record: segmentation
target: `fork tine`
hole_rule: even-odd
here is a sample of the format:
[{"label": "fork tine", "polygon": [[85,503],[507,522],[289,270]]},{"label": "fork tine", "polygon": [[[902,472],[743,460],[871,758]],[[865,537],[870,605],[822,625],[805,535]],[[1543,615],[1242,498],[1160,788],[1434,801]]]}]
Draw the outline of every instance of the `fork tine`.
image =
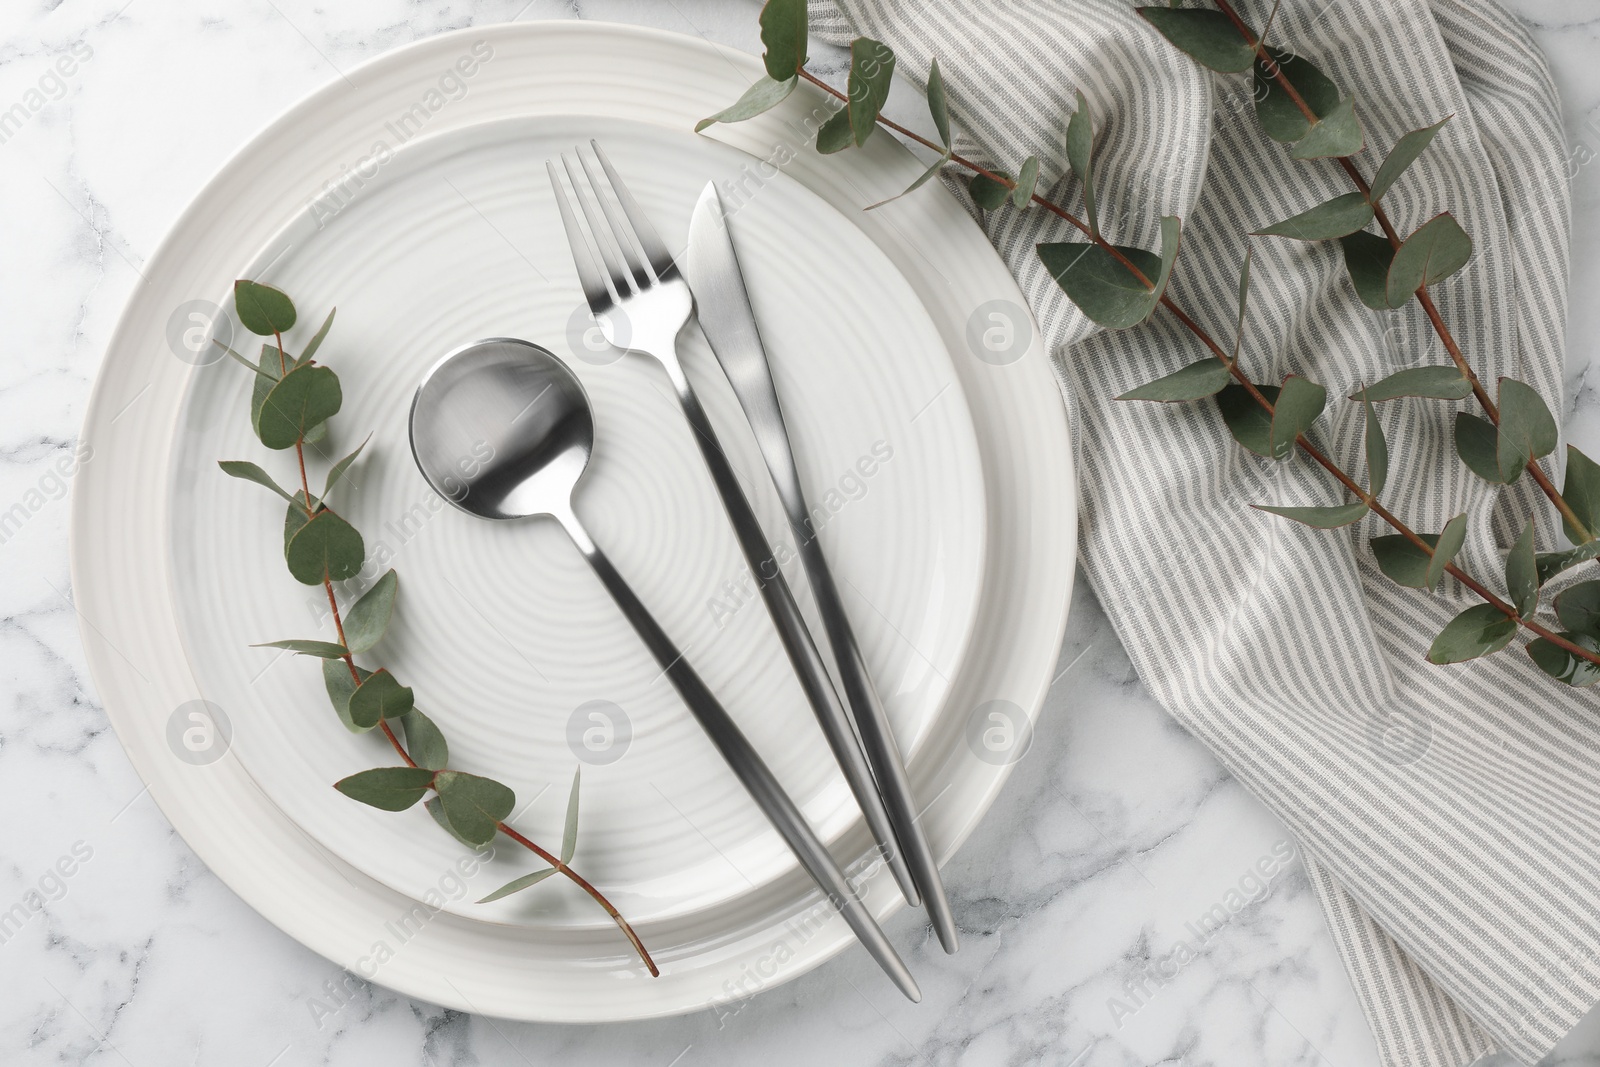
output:
[{"label": "fork tine", "polygon": [[608,197],[607,192],[611,183],[593,167],[580,146],[575,152],[589,181],[590,189],[605,216],[623,259],[638,288],[642,290],[654,284],[655,278],[641,255],[633,228],[616,205],[616,197],[613,189]]},{"label": "fork tine", "polygon": [[584,294],[592,313],[598,315],[609,309],[617,300],[616,294],[608,289],[604,273],[597,265],[587,237],[577,222],[569,199],[553,163],[546,160],[547,173],[555,195],[569,246]]},{"label": "fork tine", "polygon": [[609,283],[619,301],[625,299],[635,291],[630,283],[633,273],[628,266],[598,202],[597,195],[568,155],[563,152],[562,161],[572,186],[577,203],[608,276]]},{"label": "fork tine", "polygon": [[668,278],[676,269],[673,259],[646,215],[640,208],[623,181],[596,140],[591,139],[590,144],[629,223],[632,231],[652,269],[658,278]]}]

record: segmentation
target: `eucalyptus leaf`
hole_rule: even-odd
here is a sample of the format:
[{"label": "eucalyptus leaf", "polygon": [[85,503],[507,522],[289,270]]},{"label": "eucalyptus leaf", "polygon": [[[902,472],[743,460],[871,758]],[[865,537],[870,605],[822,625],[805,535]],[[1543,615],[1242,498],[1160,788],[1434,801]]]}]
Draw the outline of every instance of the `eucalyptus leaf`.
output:
[{"label": "eucalyptus leaf", "polygon": [[[1472,394],[1471,382],[1455,367],[1435,365],[1408,368],[1395,372],[1365,390],[1366,398],[1375,403],[1406,397],[1415,397],[1452,400],[1460,400]],[[1351,399],[1357,399],[1361,394],[1351,394]]]},{"label": "eucalyptus leaf", "polygon": [[536,885],[557,872],[557,868],[551,867],[514,879],[488,895],[478,900],[479,904],[489,903]]},{"label": "eucalyptus leaf", "polygon": [[442,803],[439,797],[435,795],[427,799],[424,806],[436,823],[460,843],[470,848],[477,849],[483,845],[468,840],[460,834],[448,820],[444,813]]},{"label": "eucalyptus leaf", "polygon": [[[1528,653],[1540,670],[1556,680],[1575,687],[1586,687],[1600,681],[1600,666],[1563,648],[1544,638],[1536,638],[1526,646]],[[1560,636],[1592,653],[1600,653],[1600,641],[1590,635],[1562,632]]]},{"label": "eucalyptus leaf", "polygon": [[1565,534],[1576,545],[1583,545],[1600,535],[1600,467],[1570,443],[1567,447],[1566,477],[1561,496],[1587,530],[1575,530],[1570,522],[1564,521]]},{"label": "eucalyptus leaf", "polygon": [[853,132],[848,107],[843,107],[835,113],[818,129],[815,146],[819,154],[833,154],[853,144]]},{"label": "eucalyptus leaf", "polygon": [[1290,154],[1293,159],[1304,160],[1328,158],[1343,158],[1359,153],[1365,146],[1363,127],[1355,114],[1353,98],[1346,98],[1310,127],[1306,135],[1294,144]]},{"label": "eucalyptus leaf", "polygon": [[265,336],[287,332],[296,323],[296,311],[290,298],[279,289],[256,282],[242,279],[235,282],[234,293],[236,310],[241,324],[252,333]]},{"label": "eucalyptus leaf", "polygon": [[1268,46],[1267,51],[1272,60],[1271,66],[1258,58],[1253,64],[1255,112],[1264,132],[1273,139],[1285,143],[1297,143],[1310,131],[1310,122],[1273,75],[1276,70],[1293,86],[1312,113],[1321,119],[1341,103],[1338,88],[1307,59]]},{"label": "eucalyptus leaf", "polygon": [[1172,44],[1207,68],[1223,73],[1238,73],[1250,69],[1256,58],[1255,50],[1222,11],[1202,8],[1140,7],[1135,10]]},{"label": "eucalyptus leaf", "polygon": [[[974,174],[968,182],[968,189],[978,206],[985,210],[997,210],[1006,203],[1012,188],[984,174]],[[1010,180],[1010,176],[1004,172],[994,172],[1000,176]]]},{"label": "eucalyptus leaf", "polygon": [[[312,516],[308,514],[305,492],[297,489],[286,511],[283,535],[286,556],[294,536],[304,528]],[[320,505],[313,506],[313,511],[322,510]]]},{"label": "eucalyptus leaf", "polygon": [[1081,91],[1076,92],[1077,109],[1069,119],[1065,137],[1065,148],[1070,168],[1079,179],[1082,186],[1085,205],[1086,218],[1092,235],[1099,236],[1097,205],[1092,160],[1093,138],[1092,117],[1087,99]]},{"label": "eucalyptus leaf", "polygon": [[[323,675],[325,688],[332,704],[341,721],[351,732],[360,733],[372,728],[358,726],[349,715],[349,697],[355,692],[358,683],[352,676],[348,665],[343,660],[323,660]],[[357,666],[355,671],[363,680],[370,676],[371,672]]]},{"label": "eucalyptus leaf", "polygon": [[1284,506],[1250,505],[1257,510],[1269,512],[1318,529],[1334,529],[1352,524],[1366,515],[1370,509],[1364,502],[1358,501],[1349,504],[1332,506]]},{"label": "eucalyptus leaf", "polygon": [[1528,463],[1553,452],[1558,444],[1559,430],[1553,416],[1539,394],[1528,385],[1512,378],[1500,378],[1498,403],[1500,419],[1496,445],[1496,454],[1502,481],[1508,484],[1514,482]]},{"label": "eucalyptus leaf", "polygon": [[1370,399],[1363,394],[1362,400],[1365,411],[1365,449],[1369,478],[1369,493],[1375,498],[1381,494],[1386,485],[1389,466],[1389,453],[1386,439]]},{"label": "eucalyptus leaf", "polygon": [[273,384],[264,399],[259,419],[258,436],[266,447],[277,450],[291,448],[302,439],[309,429],[336,414],[342,405],[342,392],[337,375],[327,367],[307,365],[294,368],[279,381]]},{"label": "eucalyptus leaf", "polygon": [[424,768],[398,767],[381,767],[357,773],[335,783],[335,788],[350,798],[386,811],[404,811],[423,798],[434,779],[434,772]]},{"label": "eucalyptus leaf", "polygon": [[1269,437],[1270,457],[1280,459],[1292,454],[1298,436],[1308,430],[1325,408],[1327,393],[1326,388],[1299,375],[1289,375],[1281,385],[1279,396],[1275,402]]},{"label": "eucalyptus leaf", "polygon": [[1346,268],[1358,297],[1367,307],[1380,311],[1402,306],[1411,294],[1407,292],[1396,305],[1390,305],[1387,290],[1388,273],[1394,257],[1394,248],[1385,237],[1359,230],[1340,239]]},{"label": "eucalyptus leaf", "polygon": [[460,838],[475,846],[486,845],[492,841],[497,831],[497,825],[509,815],[515,804],[514,791],[497,781],[463,772],[446,770],[438,772],[434,780],[441,801],[442,815]]},{"label": "eucalyptus leaf", "polygon": [[[1229,384],[1215,396],[1225,424],[1237,442],[1250,451],[1267,458],[1272,458],[1270,441],[1272,422],[1271,414],[1254,399],[1242,384]],[[1257,389],[1269,403],[1274,403],[1280,394],[1277,386],[1257,385]]]},{"label": "eucalyptus leaf", "polygon": [[306,522],[289,538],[286,549],[286,561],[291,574],[303,584],[316,585],[326,580],[341,581],[354,577],[360,570],[365,558],[364,544],[360,534],[345,520],[334,512],[323,509]]},{"label": "eucalyptus leaf", "polygon": [[575,770],[569,796],[569,800],[566,812],[560,859],[563,864],[568,864],[573,857],[577,844],[579,813],[579,793],[581,773],[581,766]]},{"label": "eucalyptus leaf", "polygon": [[893,202],[923,186],[940,171],[951,158],[948,151],[934,162],[916,179],[912,183],[899,193],[870,205],[863,209],[870,211]]},{"label": "eucalyptus leaf", "polygon": [[940,141],[948,157],[951,146],[950,126],[946,90],[937,59],[931,59],[926,95],[931,117],[940,136]]},{"label": "eucalyptus leaf", "polygon": [[887,45],[867,37],[858,37],[851,44],[851,64],[848,80],[848,102],[847,109],[854,142],[858,146],[863,145],[875,129],[880,111],[888,96],[895,64],[894,52]]},{"label": "eucalyptus leaf", "polygon": [[1555,604],[1557,616],[1564,628],[1600,639],[1600,581],[1586,581],[1570,587],[1557,596]]},{"label": "eucalyptus leaf", "polygon": [[400,684],[387,669],[380,669],[366,677],[350,696],[347,703],[351,721],[362,730],[373,728],[385,719],[399,717],[414,706],[414,690]]},{"label": "eucalyptus leaf", "polygon": [[253,482],[271,490],[287,501],[293,502],[294,497],[280,486],[276,482],[265,470],[255,463],[247,461],[220,461],[219,466],[225,473],[232,477]]},{"label": "eucalyptus leaf", "polygon": [[1555,552],[1541,553],[1536,556],[1536,564],[1540,585],[1546,583],[1558,574],[1579,563],[1590,561],[1600,555],[1600,539],[1596,539],[1574,548]]},{"label": "eucalyptus leaf", "polygon": [[329,471],[326,478],[322,498],[325,500],[333,488],[344,476],[348,469],[359,456],[371,439],[370,433],[357,448],[337,462]]},{"label": "eucalyptus leaf", "polygon": [[1026,207],[1030,201],[1037,185],[1040,162],[1037,156],[1029,156],[1021,166],[1016,184],[1010,194],[1010,199],[1013,206],[1019,209]]},{"label": "eucalyptus leaf", "polygon": [[1433,125],[1407,133],[1396,142],[1380,166],[1370,188],[1370,200],[1376,205],[1394,183],[1431,143],[1437,133],[1453,116],[1448,116]]},{"label": "eucalyptus leaf", "polygon": [[1510,599],[1520,616],[1529,617],[1536,611],[1539,597],[1539,585],[1535,552],[1535,521],[1530,517],[1505,560],[1505,580]]},{"label": "eucalyptus leaf", "polygon": [[1509,644],[1519,627],[1515,621],[1490,604],[1480,604],[1468,608],[1456,616],[1437,637],[1428,651],[1427,657],[1433,664],[1447,664],[1463,662],[1495,652]]},{"label": "eucalyptus leaf", "polygon": [[310,363],[330,332],[337,309],[335,308],[330,310],[324,321],[295,362],[296,367]]},{"label": "eucalyptus leaf", "polygon": [[763,76],[751,85],[734,104],[715,114],[699,121],[694,128],[696,134],[717,123],[733,123],[747,120],[770,110],[789,96],[797,86],[799,79],[797,75],[792,75],[782,81]]},{"label": "eucalyptus leaf", "polygon": [[769,77],[776,82],[795,76],[807,59],[807,0],[767,0],[759,16],[760,36],[765,48],[763,59]]},{"label": "eucalyptus leaf", "polygon": [[250,647],[268,647],[288,650],[303,655],[307,655],[326,660],[338,660],[349,654],[349,650],[337,643],[310,639],[287,639],[277,641],[254,644]]},{"label": "eucalyptus leaf", "polygon": [[1140,386],[1115,398],[1119,400],[1138,400],[1168,402],[1184,402],[1198,400],[1215,394],[1229,383],[1230,375],[1227,368],[1219,359],[1205,358],[1177,371]]},{"label": "eucalyptus leaf", "polygon": [[397,572],[391,568],[374,583],[351,608],[344,618],[345,637],[352,653],[367,652],[383,637],[392,616],[398,585]]},{"label": "eucalyptus leaf", "polygon": [[1498,432],[1493,424],[1481,417],[1467,412],[1457,412],[1454,422],[1454,442],[1458,456],[1478,476],[1493,484],[1504,484],[1506,480],[1499,465],[1498,452]]},{"label": "eucalyptus leaf", "polygon": [[1395,252],[1388,271],[1385,288],[1389,307],[1400,307],[1421,286],[1435,284],[1462,268],[1472,256],[1472,241],[1449,212],[1435,216],[1413,232]]},{"label": "eucalyptus leaf", "polygon": [[414,706],[395,718],[401,728],[406,749],[412,760],[421,766],[433,770],[442,770],[448,765],[448,745],[442,733],[434,722],[419,709]]},{"label": "eucalyptus leaf", "polygon": [[1464,544],[1468,525],[1467,515],[1462,513],[1449,520],[1434,542],[1434,551],[1426,571],[1426,587],[1430,590],[1436,590],[1445,573],[1446,569]]},{"label": "eucalyptus leaf", "polygon": [[1373,220],[1373,208],[1362,193],[1356,192],[1343,195],[1254,233],[1260,236],[1282,236],[1304,241],[1320,241],[1343,237],[1360,230]]},{"label": "eucalyptus leaf", "polygon": [[[1428,573],[1432,557],[1403,535],[1376,536],[1368,541],[1380,570],[1391,580],[1404,587],[1421,589],[1430,588]],[[1431,547],[1437,546],[1439,535],[1422,534],[1421,538]]]},{"label": "eucalyptus leaf", "polygon": [[269,344],[263,344],[256,377],[253,381],[250,408],[252,429],[259,439],[261,431],[261,412],[269,393],[287,371],[288,365],[280,350]]},{"label": "eucalyptus leaf", "polygon": [[1162,219],[1162,254],[1158,257],[1142,249],[1118,246],[1117,251],[1155,285],[1151,288],[1110,252],[1099,245],[1082,243],[1050,243],[1037,245],[1037,251],[1045,266],[1072,302],[1092,320],[1109,329],[1124,329],[1137,325],[1149,317],[1160,300],[1176,259],[1181,239],[1181,227],[1176,217],[1169,216]]}]

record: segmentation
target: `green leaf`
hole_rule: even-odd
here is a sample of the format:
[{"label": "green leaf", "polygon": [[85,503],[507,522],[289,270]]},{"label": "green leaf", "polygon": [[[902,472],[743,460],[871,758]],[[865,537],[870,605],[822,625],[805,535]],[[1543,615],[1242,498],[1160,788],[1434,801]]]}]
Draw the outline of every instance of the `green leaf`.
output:
[{"label": "green leaf", "polygon": [[1201,399],[1213,395],[1229,383],[1230,375],[1227,367],[1219,360],[1208,357],[1165,376],[1140,386],[1116,398],[1120,400],[1139,400],[1169,402],[1183,402]]},{"label": "green leaf", "polygon": [[1407,292],[1395,306],[1389,303],[1387,289],[1388,274],[1394,255],[1394,248],[1386,238],[1364,231],[1357,231],[1341,239],[1346,268],[1359,299],[1368,307],[1380,311],[1403,305],[1412,295]]},{"label": "green leaf", "polygon": [[1069,166],[1082,184],[1087,222],[1092,235],[1099,236],[1097,208],[1092,161],[1093,136],[1092,119],[1087,99],[1081,91],[1076,92],[1077,109],[1070,118],[1066,130],[1065,145]]},{"label": "green leaf", "polygon": [[357,773],[335,783],[335,788],[355,800],[386,811],[402,811],[412,806],[425,795],[434,778],[434,772],[424,768],[398,767],[381,767]]},{"label": "green leaf", "polygon": [[[1536,638],[1526,646],[1528,653],[1538,667],[1550,677],[1575,687],[1586,687],[1600,681],[1600,666],[1572,653],[1544,638]],[[1588,635],[1563,632],[1560,636],[1591,652],[1600,653],[1600,642]]]},{"label": "green leaf", "polygon": [[[1382,573],[1399,585],[1410,588],[1430,588],[1428,573],[1432,557],[1402,535],[1385,535],[1370,539],[1369,544]],[[1432,547],[1438,545],[1439,535],[1423,534],[1419,536]]]},{"label": "green leaf", "polygon": [[438,772],[435,778],[435,787],[439,794],[443,816],[459,837],[474,846],[482,846],[492,841],[497,831],[497,825],[509,815],[515,804],[514,791],[499,782],[463,772],[446,770]]},{"label": "green leaf", "polygon": [[236,281],[234,289],[235,304],[240,322],[250,332],[265,336],[286,332],[292,328],[296,320],[296,312],[290,297],[274,287],[243,279]]},{"label": "green leaf", "polygon": [[[1407,368],[1390,375],[1365,390],[1367,399],[1374,403],[1405,397],[1417,397],[1452,400],[1460,400],[1472,394],[1471,384],[1455,366],[1435,366]],[[1351,399],[1357,399],[1361,393],[1351,394]]]},{"label": "green leaf", "polygon": [[481,847],[478,843],[468,840],[460,834],[445,816],[440,798],[436,795],[427,799],[424,806],[434,821],[461,844],[474,849]]},{"label": "green leaf", "polygon": [[358,457],[371,439],[371,433],[357,448],[337,462],[329,471],[326,478],[322,498],[325,500],[333,488],[343,477],[350,466]]},{"label": "green leaf", "polygon": [[926,183],[938,173],[951,158],[947,152],[932,164],[914,181],[902,191],[886,199],[867,206],[864,210],[873,210],[892,202],[916,190]]},{"label": "green leaf", "polygon": [[308,655],[325,660],[338,660],[350,653],[345,647],[336,643],[318,640],[304,639],[288,639],[254,644],[250,647],[269,647],[289,650],[298,654]]},{"label": "green leaf", "polygon": [[1557,596],[1555,605],[1557,615],[1562,625],[1568,630],[1600,638],[1600,581],[1586,581],[1570,587]]},{"label": "green leaf", "polygon": [[1234,25],[1221,11],[1197,8],[1141,7],[1135,10],[1172,44],[1209,69],[1224,73],[1238,73],[1250,69],[1256,57],[1254,48],[1247,42]]},{"label": "green leaf", "polygon": [[1585,544],[1600,534],[1600,467],[1570,443],[1567,448],[1566,478],[1562,493],[1563,499],[1588,530],[1584,531],[1577,530],[1564,520],[1564,527],[1567,537],[1576,545]]},{"label": "green leaf", "polygon": [[1518,627],[1515,621],[1490,604],[1480,604],[1469,608],[1457,615],[1436,638],[1426,656],[1433,664],[1447,664],[1463,662],[1492,653],[1506,646],[1514,637]]},{"label": "green leaf", "polygon": [[1370,200],[1376,204],[1395,182],[1429,145],[1437,133],[1452,116],[1448,116],[1433,125],[1407,133],[1395,143],[1379,168],[1370,188]]},{"label": "green leaf", "polygon": [[781,81],[794,76],[807,60],[807,0],[767,0],[759,16],[760,36],[765,48],[763,59],[769,77],[775,81]]},{"label": "green leaf", "polygon": [[1365,449],[1369,478],[1369,492],[1375,498],[1381,494],[1386,484],[1389,465],[1389,454],[1386,440],[1370,399],[1363,395],[1363,403],[1365,410]]},{"label": "green leaf", "polygon": [[279,378],[278,368],[275,366],[269,370],[250,362],[247,358],[232,348],[219,341],[213,342],[220,345],[228,356],[248,369],[254,374],[267,377],[269,382],[275,382]]},{"label": "green leaf", "polygon": [[[1256,116],[1263,129],[1272,139],[1285,143],[1296,143],[1309,133],[1310,124],[1302,111],[1273,77],[1273,69],[1258,58],[1254,63],[1254,93]],[[1285,79],[1290,82],[1313,113],[1320,118],[1328,115],[1341,102],[1337,87],[1308,60],[1268,46],[1267,51]]]},{"label": "green leaf", "polygon": [[1292,158],[1302,160],[1329,158],[1344,158],[1360,152],[1365,147],[1363,127],[1354,112],[1354,98],[1346,98],[1310,127],[1306,135],[1294,144],[1290,154]]},{"label": "green leaf", "polygon": [[258,437],[267,448],[278,450],[290,448],[300,441],[310,428],[323,422],[338,412],[342,404],[342,392],[337,375],[327,367],[306,365],[294,368],[279,381],[273,384],[264,399],[259,418]]},{"label": "green leaf", "polygon": [[858,37],[851,44],[851,66],[848,79],[848,111],[854,142],[858,146],[863,145],[875,129],[879,113],[888,96],[895,64],[894,52],[887,45],[867,37]]},{"label": "green leaf", "polygon": [[289,538],[286,549],[286,561],[291,574],[303,584],[316,585],[326,580],[341,581],[354,577],[360,570],[364,560],[364,544],[360,534],[346,521],[334,512],[324,509],[306,522]]},{"label": "green leaf", "polygon": [[569,801],[566,812],[563,837],[560,854],[562,864],[570,863],[576,850],[579,818],[579,794],[581,766],[575,772],[569,795]]},{"label": "green leaf", "polygon": [[836,112],[819,128],[816,139],[816,150],[821,154],[833,154],[853,144],[853,135],[848,108],[843,107]]},{"label": "green leaf", "polygon": [[1458,455],[1469,468],[1480,477],[1493,484],[1504,484],[1505,479],[1500,470],[1497,452],[1498,432],[1492,423],[1483,418],[1467,412],[1457,412],[1454,423],[1454,441]]},{"label": "green leaf", "polygon": [[1269,437],[1270,454],[1272,458],[1284,458],[1292,453],[1298,436],[1310,428],[1325,407],[1327,392],[1324,387],[1298,375],[1291,375],[1282,382],[1278,398],[1275,402]]},{"label": "green leaf", "polygon": [[950,126],[946,90],[937,59],[931,59],[927,90],[927,99],[932,120],[940,136],[940,140],[946,151],[947,157],[951,146]]},{"label": "green leaf", "polygon": [[1426,587],[1430,590],[1436,590],[1445,573],[1448,566],[1463,546],[1467,531],[1467,516],[1463,513],[1449,520],[1433,544],[1434,550],[1425,573]]},{"label": "green leaf", "polygon": [[[1236,441],[1248,450],[1267,458],[1272,458],[1270,442],[1272,421],[1270,413],[1256,401],[1242,384],[1229,384],[1217,394],[1216,399],[1225,424]],[[1275,402],[1279,395],[1279,387],[1258,385],[1257,389],[1269,403]]]},{"label": "green leaf", "polygon": [[247,461],[219,461],[219,467],[229,476],[253,482],[272,490],[287,501],[293,501],[294,497],[278,485],[268,473],[257,464]]},{"label": "green leaf", "polygon": [[1447,212],[1436,216],[1413,232],[1395,252],[1389,268],[1386,283],[1386,296],[1390,307],[1401,307],[1419,287],[1440,281],[1459,270],[1471,257],[1472,241],[1451,214]]},{"label": "green leaf", "polygon": [[1360,230],[1373,220],[1373,209],[1363,194],[1356,192],[1343,195],[1261,230],[1255,232],[1258,236],[1283,236],[1305,241],[1319,241],[1342,237]]},{"label": "green leaf", "polygon": [[1011,190],[1010,199],[1013,206],[1019,209],[1026,207],[1037,185],[1040,162],[1037,156],[1029,156],[1021,166],[1015,187]]},{"label": "green leaf", "polygon": [[1520,616],[1525,617],[1531,616],[1537,608],[1539,596],[1539,586],[1535,553],[1535,521],[1531,516],[1507,557],[1505,563],[1505,578],[1510,600]]},{"label": "green leaf", "polygon": [[[969,192],[979,207],[985,210],[996,210],[1006,203],[1010,195],[1010,187],[983,174],[974,174],[968,183]],[[1009,180],[1010,176],[1004,172],[994,172]]]},{"label": "green leaf", "polygon": [[1558,444],[1559,431],[1553,416],[1538,393],[1529,386],[1515,379],[1502,377],[1499,382],[1499,408],[1500,420],[1497,438],[1496,456],[1503,481],[1508,484],[1514,482],[1528,463],[1553,452]]},{"label": "green leaf", "polygon": [[1586,543],[1578,547],[1562,551],[1541,553],[1536,556],[1536,564],[1540,585],[1544,584],[1563,571],[1579,563],[1588,561],[1600,556],[1600,538]]},{"label": "green leaf", "polygon": [[411,758],[421,766],[433,770],[443,770],[448,764],[448,745],[442,733],[434,722],[415,706],[395,718],[400,725],[406,749]]},{"label": "green leaf", "polygon": [[324,321],[295,362],[296,367],[310,363],[326,338],[332,326],[336,312],[336,307],[329,312]]},{"label": "green leaf", "polygon": [[1363,502],[1358,501],[1349,504],[1332,506],[1318,506],[1314,507],[1250,505],[1257,510],[1269,512],[1318,529],[1334,529],[1352,524],[1366,515],[1370,508]]},{"label": "green leaf", "polygon": [[482,904],[494,901],[528,888],[544,880],[557,872],[557,868],[551,867],[512,880],[493,892],[476,902]]},{"label": "green leaf", "polygon": [[1125,329],[1141,323],[1153,312],[1167,284],[1181,241],[1181,225],[1176,217],[1169,216],[1162,219],[1162,254],[1158,257],[1142,249],[1118,246],[1117,250],[1148,279],[1154,279],[1155,287],[1150,288],[1102,246],[1083,243],[1050,243],[1037,245],[1037,250],[1047,269],[1072,302],[1097,324],[1112,329]]},{"label": "green leaf", "polygon": [[[341,721],[351,732],[360,733],[372,727],[359,727],[351,718],[349,710],[349,699],[357,687],[357,682],[352,677],[348,665],[341,660],[323,660],[323,676],[327,694]],[[363,680],[370,677],[371,672],[357,666],[355,671]]]},{"label": "green leaf", "polygon": [[410,688],[400,684],[387,669],[380,669],[365,678],[349,697],[348,708],[351,721],[360,729],[370,729],[385,719],[399,717],[414,706],[414,693]]},{"label": "green leaf", "polygon": [[256,378],[253,380],[251,402],[251,421],[253,430],[259,438],[261,414],[267,396],[285,372],[286,363],[277,347],[263,344]]},{"label": "green leaf", "polygon": [[[296,490],[293,498],[286,512],[284,530],[284,548],[287,555],[289,545],[293,538],[308,522],[311,516],[307,514],[305,493],[301,490]],[[319,506],[313,510],[322,510]]]},{"label": "green leaf", "polygon": [[768,77],[762,77],[750,86],[735,103],[723,110],[698,122],[694,129],[698,133],[717,123],[733,123],[747,120],[770,110],[789,96],[797,85],[799,80],[796,74],[782,80],[774,80]]},{"label": "green leaf", "polygon": [[352,653],[366,652],[376,645],[384,634],[391,619],[398,586],[398,575],[392,567],[380,577],[353,606],[344,618],[345,637]]}]

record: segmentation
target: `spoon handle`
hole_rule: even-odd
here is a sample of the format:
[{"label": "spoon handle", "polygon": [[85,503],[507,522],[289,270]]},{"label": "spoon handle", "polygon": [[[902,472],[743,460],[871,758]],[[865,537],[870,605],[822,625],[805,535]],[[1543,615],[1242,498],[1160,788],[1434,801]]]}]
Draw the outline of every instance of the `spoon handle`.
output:
[{"label": "spoon handle", "polygon": [[840,868],[743,733],[638,597],[574,516],[560,516],[569,534],[732,770],[807,871],[881,967],[911,1001],[918,1002],[921,996],[918,984],[869,911],[861,903]]}]

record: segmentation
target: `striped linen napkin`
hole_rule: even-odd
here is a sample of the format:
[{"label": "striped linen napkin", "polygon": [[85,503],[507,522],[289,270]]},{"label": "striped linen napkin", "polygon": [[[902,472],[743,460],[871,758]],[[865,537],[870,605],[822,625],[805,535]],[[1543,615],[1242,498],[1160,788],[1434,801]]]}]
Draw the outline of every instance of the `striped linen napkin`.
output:
[{"label": "striped linen napkin", "polygon": [[[1248,503],[1337,504],[1326,476],[1301,456],[1274,465],[1235,446],[1211,406],[1114,403],[1117,394],[1199,358],[1201,348],[1165,311],[1133,332],[1102,332],[1065,301],[1034,254],[1035,243],[1080,237],[1046,212],[1004,210],[979,218],[1029,298],[1058,366],[1079,438],[1083,568],[1148,688],[1300,838],[1308,871],[1387,1065],[1457,1067],[1499,1048],[1529,1063],[1542,1058],[1600,997],[1600,721],[1593,692],[1553,684],[1518,650],[1452,668],[1424,663],[1430,639],[1474,597],[1448,579],[1437,595],[1397,587],[1378,574],[1364,539],[1382,531],[1371,517],[1341,532],[1317,532],[1247,508]],[[920,81],[939,57],[963,154],[1003,169],[1040,155],[1046,193],[1082,213],[1078,183],[1066,174],[1062,129],[1080,88],[1095,114],[1099,211],[1113,242],[1158,248],[1157,216],[1181,214],[1186,232],[1170,294],[1220,336],[1231,336],[1245,233],[1351,190],[1332,162],[1295,162],[1253,120],[1247,76],[1210,76],[1152,32],[1123,0],[813,0],[813,28],[834,43],[864,34],[892,45],[901,74]],[[1272,33],[1356,96],[1368,141],[1364,172],[1405,132],[1456,115],[1384,201],[1402,234],[1448,208],[1475,240],[1473,261],[1436,293],[1446,321],[1484,381],[1515,375],[1561,411],[1568,212],[1566,161],[1554,90],[1543,59],[1510,15],[1489,0],[1285,0]],[[1405,365],[1448,362],[1416,302],[1385,317],[1357,302],[1335,245],[1256,237],[1244,362],[1258,382],[1304,371],[1340,397]],[[1556,547],[1552,515],[1526,477],[1508,491],[1477,480],[1452,453],[1454,403],[1398,400],[1380,411],[1396,462],[1385,497],[1418,530],[1435,531],[1464,510],[1473,531],[1461,558],[1471,571],[1498,576],[1519,516],[1539,512],[1542,550]],[[1334,399],[1316,432],[1347,469],[1361,470],[1361,407]],[[1261,26],[1270,0],[1244,0],[1242,14]]]}]

